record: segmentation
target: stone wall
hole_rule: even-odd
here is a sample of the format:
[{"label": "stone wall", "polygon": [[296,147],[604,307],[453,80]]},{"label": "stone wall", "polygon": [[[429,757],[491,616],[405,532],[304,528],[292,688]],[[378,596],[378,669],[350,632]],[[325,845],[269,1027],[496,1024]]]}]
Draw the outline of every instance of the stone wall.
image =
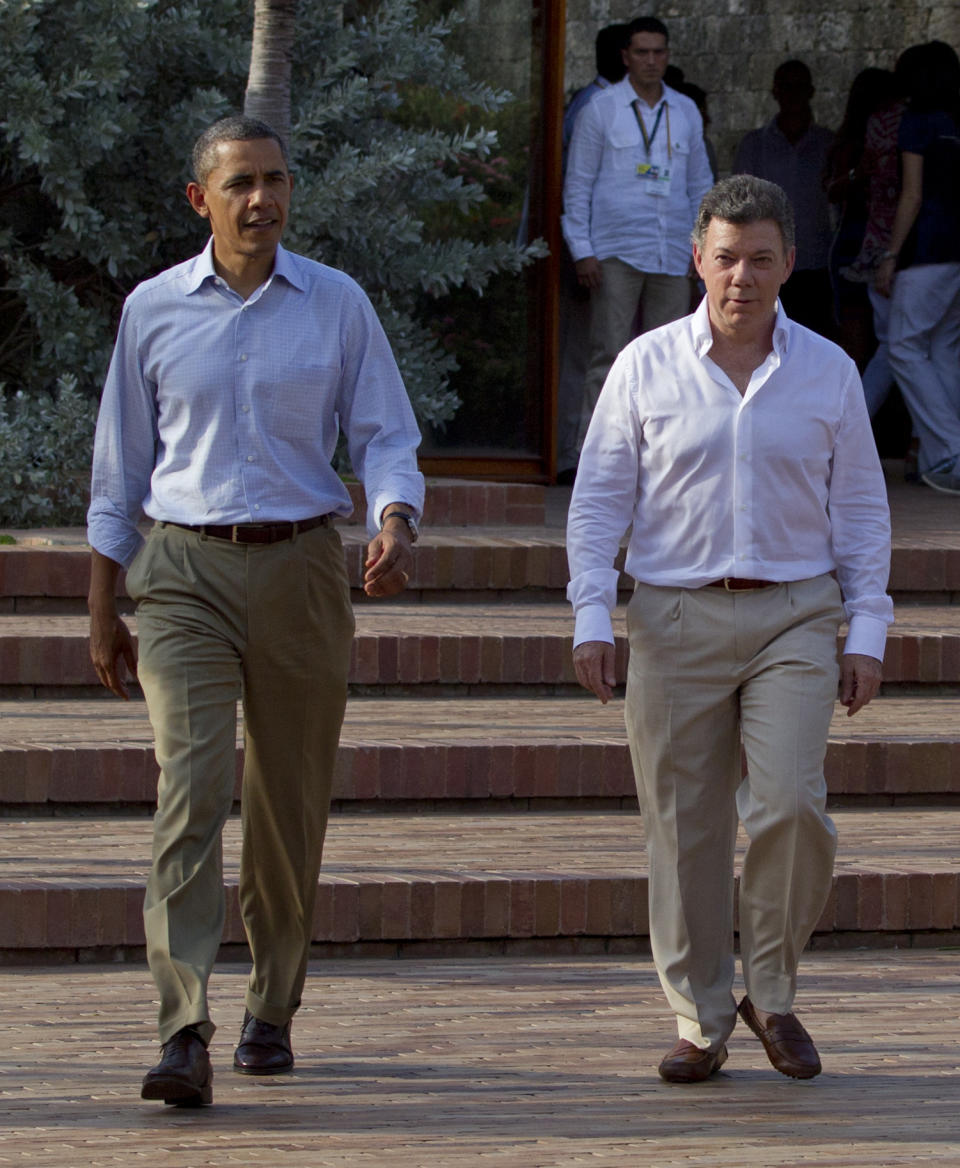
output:
[{"label": "stone wall", "polygon": [[[769,94],[774,67],[788,57],[799,57],[811,67],[817,91],[813,102],[817,120],[834,128],[840,123],[850,83],[860,69],[873,65],[891,68],[899,52],[912,43],[940,38],[960,48],[960,0],[754,0],[587,0],[567,0],[565,91],[568,95],[594,77],[594,37],[600,27],[641,15],[657,15],[669,26],[673,64],[709,92],[710,133],[717,147],[721,169],[729,168],[739,137],[770,118],[777,110]],[[456,34],[457,47],[472,63],[477,76],[526,96],[530,77],[530,8],[526,0],[463,0],[459,7],[467,22]]]},{"label": "stone wall", "polygon": [[804,60],[812,70],[816,92],[813,102],[816,120],[835,129],[841,120],[849,87],[856,73],[867,66],[892,67],[900,51],[908,45],[936,38],[960,45],[960,3],[956,0],[899,0],[879,4],[872,0],[683,0],[657,4],[612,0],[567,0],[566,89],[568,95],[594,76],[593,40],[602,25],[644,15],[657,15],[670,29],[671,61],[683,69],[686,79],[702,86],[709,94],[710,131],[724,172],[731,164],[735,146],[744,133],[771,118],[777,109],[769,93],[773,71],[780,62],[793,56]]}]

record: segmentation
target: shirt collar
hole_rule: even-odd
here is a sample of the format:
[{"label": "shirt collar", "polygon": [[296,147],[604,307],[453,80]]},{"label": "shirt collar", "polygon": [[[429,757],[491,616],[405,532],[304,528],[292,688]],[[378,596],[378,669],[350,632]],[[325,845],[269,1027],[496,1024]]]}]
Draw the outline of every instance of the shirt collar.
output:
[{"label": "shirt collar", "polygon": [[[700,360],[707,355],[713,343],[713,338],[709,318],[707,297],[705,295],[691,317],[691,338],[694,351]],[[778,297],[777,311],[772,340],[774,353],[782,359],[789,344],[792,325],[784,310],[781,302]]]},{"label": "shirt collar", "polygon": [[[213,261],[213,236],[211,235],[203,251],[191,261],[191,266],[187,282],[186,294],[190,295],[199,289],[207,280],[218,278]],[[291,254],[278,243],[273,270],[270,280],[279,275],[290,285],[300,291],[304,291],[306,286]]]},{"label": "shirt collar", "polygon": [[[622,80],[611,87],[620,90],[620,94],[621,100],[625,101],[627,105],[632,105],[634,101],[640,100],[630,81],[629,76],[625,76]],[[646,107],[655,110],[667,99],[668,95],[671,91],[665,84],[661,83],[661,96],[653,107]],[[642,104],[646,105],[645,101]]]}]

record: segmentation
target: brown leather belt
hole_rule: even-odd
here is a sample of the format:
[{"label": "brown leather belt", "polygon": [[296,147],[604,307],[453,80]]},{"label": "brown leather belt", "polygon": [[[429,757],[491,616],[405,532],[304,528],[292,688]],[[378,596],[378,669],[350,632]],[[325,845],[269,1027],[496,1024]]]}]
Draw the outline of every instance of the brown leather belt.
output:
[{"label": "brown leather belt", "polygon": [[167,521],[168,525],[173,526],[209,537],[238,543],[268,544],[293,539],[297,534],[330,524],[331,516],[326,514],[297,521],[280,521],[269,523],[234,525],[189,525]]},{"label": "brown leather belt", "polygon": [[726,577],[709,583],[703,587],[719,587],[731,592],[738,591],[756,590],[774,586],[780,582],[764,580]]}]

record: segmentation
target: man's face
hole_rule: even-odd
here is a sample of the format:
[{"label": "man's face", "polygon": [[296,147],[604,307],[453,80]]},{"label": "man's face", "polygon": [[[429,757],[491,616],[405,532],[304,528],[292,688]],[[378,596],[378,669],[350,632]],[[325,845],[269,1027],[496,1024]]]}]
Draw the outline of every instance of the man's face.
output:
[{"label": "man's face", "polygon": [[634,84],[642,87],[654,85],[661,82],[669,61],[669,55],[666,37],[661,33],[642,32],[633,34],[627,47],[622,50],[623,61],[627,68],[628,75]]},{"label": "man's face", "polygon": [[224,263],[231,257],[255,258],[274,254],[287,220],[293,181],[286,166],[278,143],[270,138],[222,142],[217,146],[217,163],[203,184],[189,183],[186,193],[196,212],[210,221],[216,255]]},{"label": "man's face", "polygon": [[706,287],[711,322],[715,329],[731,337],[742,336],[772,323],[779,289],[792,271],[795,255],[795,248],[785,251],[779,227],[775,221],[766,219],[739,225],[715,217],[708,225],[702,251],[694,244],[693,251],[696,268]]}]

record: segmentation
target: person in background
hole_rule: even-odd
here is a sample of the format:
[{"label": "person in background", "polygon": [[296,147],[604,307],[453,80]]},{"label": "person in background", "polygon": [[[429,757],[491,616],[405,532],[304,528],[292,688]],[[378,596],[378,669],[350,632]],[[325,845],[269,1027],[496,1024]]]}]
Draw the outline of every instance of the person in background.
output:
[{"label": "person in background", "polygon": [[827,196],[836,211],[837,224],[830,250],[830,271],[839,342],[862,372],[872,351],[873,338],[872,313],[865,282],[847,279],[848,271],[862,249],[868,218],[869,177],[864,166],[867,124],[872,115],[889,104],[894,94],[895,78],[891,71],[869,67],[857,74],[851,86],[843,118],[828,155],[826,181]]},{"label": "person in background", "polygon": [[579,115],[573,133],[564,188],[563,233],[575,263],[579,284],[589,290],[591,303],[590,354],[584,385],[579,448],[603,381],[618,352],[630,340],[639,305],[646,331],[687,313],[690,299],[689,235],[699,201],[711,184],[711,171],[704,143],[702,121],[693,101],[662,83],[669,61],[667,27],[655,17],[641,17],[627,25],[627,47],[622,51],[627,77],[594,98]]},{"label": "person in background", "polygon": [[939,491],[960,496],[960,62],[954,49],[943,41],[933,41],[904,52],[902,70],[909,105],[901,120],[898,137],[902,182],[888,247],[876,270],[877,291],[890,297],[889,358],[919,439],[919,469],[921,481]]},{"label": "person in background", "polygon": [[[583,387],[588,357],[590,313],[590,292],[580,284],[568,246],[563,243],[560,267],[559,296],[559,333],[560,341],[558,387],[557,483],[571,486],[575,478],[583,398]],[[613,24],[599,30],[595,42],[596,77],[591,82],[574,93],[565,112],[562,127],[562,170],[565,175],[569,147],[576,121],[583,108],[599,94],[622,79],[626,71],[622,53],[626,40],[626,24]]]},{"label": "person in background", "polygon": [[793,59],[781,63],[775,71],[771,91],[779,111],[767,124],[745,135],[737,150],[732,172],[751,174],[776,183],[785,190],[795,211],[797,263],[780,296],[790,318],[832,339],[835,334],[828,260],[832,234],[830,210],[823,181],[833,136],[831,130],[814,122],[811,101],[815,92],[809,67],[801,61]]}]

